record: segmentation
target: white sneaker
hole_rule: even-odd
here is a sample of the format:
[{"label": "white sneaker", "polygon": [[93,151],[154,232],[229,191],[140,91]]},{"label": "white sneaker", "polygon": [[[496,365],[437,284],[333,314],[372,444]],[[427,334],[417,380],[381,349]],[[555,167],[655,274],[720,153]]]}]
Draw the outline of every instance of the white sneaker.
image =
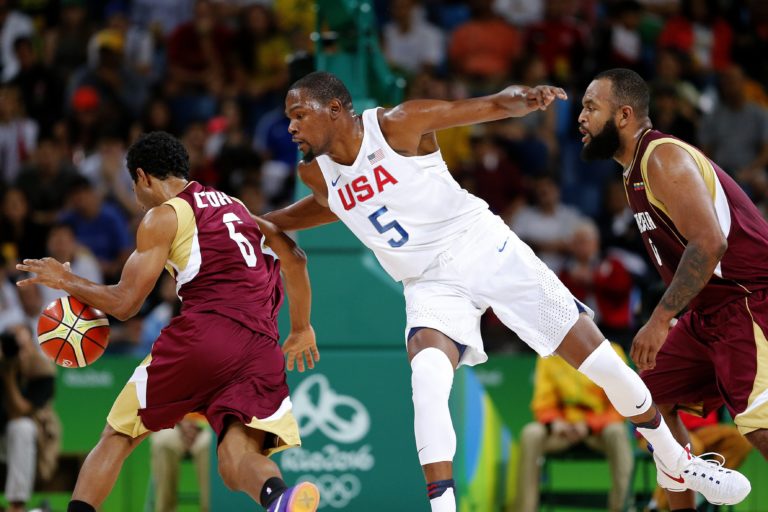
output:
[{"label": "white sneaker", "polygon": [[[686,490],[691,490],[701,493],[708,502],[715,505],[734,505],[744,500],[751,491],[751,485],[748,479],[739,472],[722,467],[726,459],[718,453],[706,453],[699,457],[690,454],[690,445],[687,445],[675,469],[666,467],[654,452],[654,458],[657,468],[657,481],[660,487],[672,492],[682,492]],[[701,457],[710,455],[718,459],[705,459]]]}]

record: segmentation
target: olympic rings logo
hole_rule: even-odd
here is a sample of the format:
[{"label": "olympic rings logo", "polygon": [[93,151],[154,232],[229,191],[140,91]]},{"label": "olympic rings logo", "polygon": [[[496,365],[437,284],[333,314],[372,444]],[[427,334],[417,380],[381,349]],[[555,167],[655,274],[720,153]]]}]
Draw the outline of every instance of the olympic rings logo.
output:
[{"label": "olympic rings logo", "polygon": [[345,508],[353,499],[359,495],[362,487],[361,483],[358,477],[353,474],[346,473],[338,476],[328,474],[320,475],[318,478],[313,475],[304,475],[298,478],[298,481],[309,481],[315,483],[318,487],[321,499],[320,504],[321,509],[329,506],[336,509]]},{"label": "olympic rings logo", "polygon": [[[300,428],[302,436],[308,437],[318,429],[333,441],[341,443],[353,443],[359,441],[370,431],[370,416],[364,405],[358,400],[353,397],[336,393],[330,386],[327,378],[321,374],[314,374],[301,382],[292,395],[293,411]],[[350,409],[352,414],[345,414],[343,418],[337,413],[340,408]],[[313,396],[317,396],[317,402],[313,402]]]}]

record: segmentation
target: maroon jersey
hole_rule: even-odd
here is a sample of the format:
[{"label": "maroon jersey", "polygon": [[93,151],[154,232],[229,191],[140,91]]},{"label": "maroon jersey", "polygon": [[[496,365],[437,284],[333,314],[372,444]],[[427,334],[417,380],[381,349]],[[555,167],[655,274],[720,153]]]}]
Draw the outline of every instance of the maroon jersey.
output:
[{"label": "maroon jersey", "polygon": [[695,160],[710,193],[722,231],[727,236],[728,248],[708,284],[691,302],[690,307],[705,313],[711,312],[726,303],[768,286],[768,223],[736,182],[696,148],[673,137],[654,130],[647,130],[641,138],[633,161],[624,181],[626,194],[651,260],[656,267],[665,283],[669,285],[677,269],[687,242],[674,225],[668,214],[666,207],[653,193],[647,182],[647,161],[653,150],[660,144],[672,143],[686,150]]},{"label": "maroon jersey", "polygon": [[191,181],[180,194],[165,203],[173,207],[177,214],[178,226],[167,267],[177,281],[177,292],[182,302],[182,315],[194,312],[212,312],[229,318],[256,332],[278,340],[277,317],[282,300],[282,286],[279,274],[279,262],[274,254],[262,244],[263,236],[247,210],[240,202],[221,192]]}]

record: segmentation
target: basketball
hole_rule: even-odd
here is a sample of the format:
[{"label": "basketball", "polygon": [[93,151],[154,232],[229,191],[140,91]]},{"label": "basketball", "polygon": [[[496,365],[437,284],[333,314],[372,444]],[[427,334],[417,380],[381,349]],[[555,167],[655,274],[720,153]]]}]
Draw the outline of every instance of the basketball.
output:
[{"label": "basketball", "polygon": [[43,352],[58,365],[69,368],[86,366],[96,361],[104,352],[107,346],[110,332],[108,319],[103,312],[84,304],[74,297],[66,296],[53,301],[44,309],[39,318],[37,330],[39,343]]}]

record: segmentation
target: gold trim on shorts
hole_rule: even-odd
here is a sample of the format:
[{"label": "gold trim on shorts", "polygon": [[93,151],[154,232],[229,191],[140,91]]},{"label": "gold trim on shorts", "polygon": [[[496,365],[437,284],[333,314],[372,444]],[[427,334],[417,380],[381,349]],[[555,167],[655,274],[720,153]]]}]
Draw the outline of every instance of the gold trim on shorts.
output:
[{"label": "gold trim on shorts", "polygon": [[246,426],[251,428],[269,433],[274,435],[276,439],[275,446],[265,446],[262,452],[265,456],[270,456],[287,449],[301,446],[301,442],[298,425],[292,412],[289,409],[284,415],[277,419],[273,420],[261,420],[255,417]]}]

